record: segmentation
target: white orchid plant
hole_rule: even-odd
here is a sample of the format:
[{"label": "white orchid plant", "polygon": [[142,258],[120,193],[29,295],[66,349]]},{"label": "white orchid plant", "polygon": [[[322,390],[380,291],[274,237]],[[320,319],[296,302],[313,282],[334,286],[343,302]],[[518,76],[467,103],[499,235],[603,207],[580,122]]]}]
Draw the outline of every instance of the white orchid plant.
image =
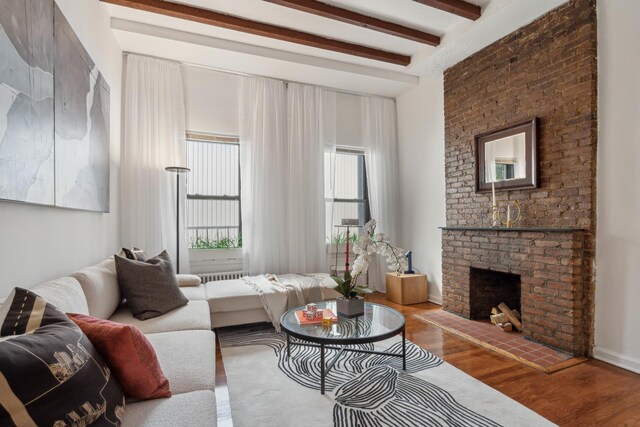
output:
[{"label": "white orchid plant", "polygon": [[351,271],[346,271],[343,279],[333,276],[332,277],[337,284],[335,290],[347,299],[352,299],[356,298],[358,294],[373,292],[368,288],[358,285],[358,280],[362,274],[366,273],[372,260],[374,255],[379,254],[386,258],[390,270],[400,274],[408,269],[408,263],[404,253],[403,249],[393,246],[389,241],[388,237],[381,233],[375,233],[377,223],[373,219],[365,224],[362,232],[353,246],[353,251],[357,256],[355,260]]}]

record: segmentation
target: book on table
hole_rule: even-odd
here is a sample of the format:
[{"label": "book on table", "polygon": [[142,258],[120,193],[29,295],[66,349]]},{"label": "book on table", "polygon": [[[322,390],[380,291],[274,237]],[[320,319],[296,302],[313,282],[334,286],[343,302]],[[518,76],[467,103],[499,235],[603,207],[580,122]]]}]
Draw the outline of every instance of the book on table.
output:
[{"label": "book on table", "polygon": [[318,317],[314,319],[307,319],[303,310],[296,310],[295,314],[298,321],[300,325],[313,325],[322,324],[323,318],[331,318],[333,322],[337,322],[338,319],[331,309],[325,309],[321,311],[323,311],[323,315]]}]

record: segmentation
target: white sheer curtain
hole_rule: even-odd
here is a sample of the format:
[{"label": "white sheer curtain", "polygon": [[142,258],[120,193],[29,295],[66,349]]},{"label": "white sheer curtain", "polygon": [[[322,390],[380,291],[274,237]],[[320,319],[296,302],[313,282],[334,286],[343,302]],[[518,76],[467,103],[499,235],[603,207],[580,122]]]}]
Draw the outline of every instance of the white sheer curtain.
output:
[{"label": "white sheer curtain", "polygon": [[[127,247],[138,246],[153,256],[166,248],[175,263],[176,257],[176,174],[165,171],[167,166],[186,166],[185,115],[182,74],[179,64],[166,61],[128,54],[126,64],[124,127],[124,142],[122,150],[122,242]],[[182,221],[180,233],[180,272],[189,272],[188,250],[184,237],[184,221]],[[186,175],[181,175],[181,218],[184,218],[185,190]]]},{"label": "white sheer curtain", "polygon": [[325,144],[333,144],[335,140],[335,93],[316,87],[293,83],[288,83],[287,102],[289,168],[288,189],[289,268],[291,272],[326,272],[327,258],[325,236],[324,154]]},{"label": "white sheer curtain", "polygon": [[[399,190],[396,118],[396,109],[395,102],[390,99],[374,97],[363,97],[361,101],[362,121],[362,134],[366,165],[369,201],[372,218],[377,220],[377,232],[381,232],[389,236],[391,243],[395,243],[398,236],[398,194]],[[378,291],[386,292],[385,276],[388,271],[387,265],[384,259],[378,258],[375,263],[371,265],[369,272],[369,286]]]},{"label": "white sheer curtain", "polygon": [[243,238],[243,266],[246,273],[253,275],[265,273],[285,273],[289,270],[288,249],[287,202],[287,188],[288,151],[286,133],[287,96],[285,83],[281,81],[243,76],[241,88],[240,117],[240,143],[241,191]]},{"label": "white sheer curtain", "polygon": [[241,90],[240,141],[242,187],[241,191],[242,207],[244,271],[251,274],[297,272],[304,273],[326,271],[324,184],[324,141],[335,141],[335,93],[314,87],[255,77],[244,77]]}]

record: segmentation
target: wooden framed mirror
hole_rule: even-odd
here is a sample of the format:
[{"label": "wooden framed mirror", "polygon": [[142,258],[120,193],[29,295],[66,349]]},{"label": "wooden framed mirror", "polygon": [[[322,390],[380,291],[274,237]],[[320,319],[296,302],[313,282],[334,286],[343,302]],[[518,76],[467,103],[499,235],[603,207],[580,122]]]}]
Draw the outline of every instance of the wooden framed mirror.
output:
[{"label": "wooden framed mirror", "polygon": [[537,188],[538,184],[537,133],[538,118],[533,119],[503,128],[480,134],[475,136],[476,152],[476,193],[491,191],[493,182],[497,190]]}]

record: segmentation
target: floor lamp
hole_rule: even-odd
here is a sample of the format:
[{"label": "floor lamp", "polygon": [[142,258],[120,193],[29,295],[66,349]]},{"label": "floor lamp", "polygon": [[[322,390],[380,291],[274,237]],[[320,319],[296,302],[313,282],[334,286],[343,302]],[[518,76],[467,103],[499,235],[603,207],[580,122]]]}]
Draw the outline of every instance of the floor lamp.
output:
[{"label": "floor lamp", "polygon": [[180,175],[190,172],[189,168],[178,166],[172,166],[164,168],[167,171],[176,174],[176,259],[176,273],[179,274],[180,272],[180,205]]}]

